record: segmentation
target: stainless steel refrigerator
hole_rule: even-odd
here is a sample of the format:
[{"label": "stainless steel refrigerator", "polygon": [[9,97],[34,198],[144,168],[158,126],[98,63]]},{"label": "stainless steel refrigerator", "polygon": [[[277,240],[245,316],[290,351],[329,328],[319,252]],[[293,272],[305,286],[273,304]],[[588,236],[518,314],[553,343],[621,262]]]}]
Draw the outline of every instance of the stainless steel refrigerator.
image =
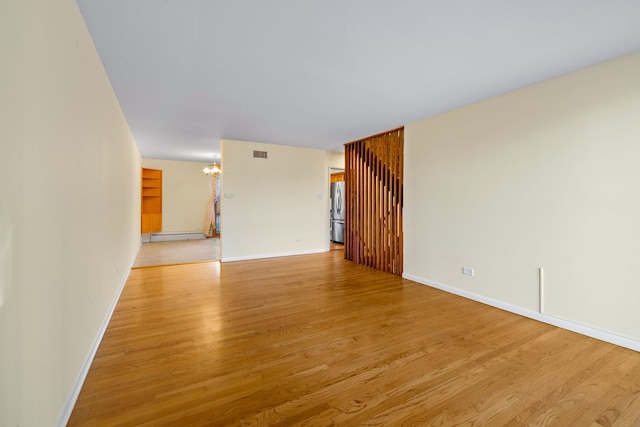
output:
[{"label": "stainless steel refrigerator", "polygon": [[345,226],[344,228],[345,212],[345,184],[344,180],[339,182],[335,182],[331,184],[331,234],[331,240],[340,243],[344,243],[344,234]]}]

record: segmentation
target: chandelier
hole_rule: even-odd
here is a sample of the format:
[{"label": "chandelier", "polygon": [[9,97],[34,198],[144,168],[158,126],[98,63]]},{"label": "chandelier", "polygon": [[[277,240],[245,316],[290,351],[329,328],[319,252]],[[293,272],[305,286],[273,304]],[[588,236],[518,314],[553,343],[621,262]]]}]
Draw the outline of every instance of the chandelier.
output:
[{"label": "chandelier", "polygon": [[203,173],[206,175],[212,175],[220,172],[220,171],[219,167],[215,164],[211,164],[209,165],[203,169]]}]

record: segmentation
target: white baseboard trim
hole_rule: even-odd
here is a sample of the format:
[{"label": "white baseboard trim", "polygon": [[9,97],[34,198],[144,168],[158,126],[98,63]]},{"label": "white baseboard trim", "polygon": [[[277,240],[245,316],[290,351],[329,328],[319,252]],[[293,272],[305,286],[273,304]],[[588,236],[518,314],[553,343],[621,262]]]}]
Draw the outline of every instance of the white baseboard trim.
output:
[{"label": "white baseboard trim", "polygon": [[497,300],[454,287],[418,277],[407,273],[403,273],[402,277],[409,280],[469,299],[529,318],[597,339],[606,342],[636,351],[640,352],[640,342],[635,340],[597,329],[552,316],[547,314],[517,306],[512,304]]},{"label": "white baseboard trim", "polygon": [[62,427],[66,426],[68,422],[81,390],[93,361],[109,323],[123,290],[135,261],[135,256],[128,270],[129,272],[123,279],[119,287],[100,328],[92,346],[82,367],[81,371],[62,411],[55,426]]},{"label": "white baseboard trim", "polygon": [[228,262],[241,261],[261,259],[267,258],[284,257],[311,254],[327,252],[330,250],[327,248],[323,248],[321,249],[308,250],[300,251],[282,252],[278,253],[260,254],[250,255],[246,256],[232,257],[222,257],[220,262]]},{"label": "white baseboard trim", "polygon": [[202,240],[206,239],[205,233],[200,232],[167,232],[163,233],[151,233],[149,241],[152,242],[172,241],[193,240]]}]

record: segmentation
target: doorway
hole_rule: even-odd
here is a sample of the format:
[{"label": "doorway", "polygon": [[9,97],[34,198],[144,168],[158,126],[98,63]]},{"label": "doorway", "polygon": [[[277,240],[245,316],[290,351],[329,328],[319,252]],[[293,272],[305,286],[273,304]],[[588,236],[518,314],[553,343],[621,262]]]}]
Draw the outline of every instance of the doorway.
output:
[{"label": "doorway", "polygon": [[329,167],[329,246],[331,250],[344,249],[345,212],[345,172],[344,168]]}]

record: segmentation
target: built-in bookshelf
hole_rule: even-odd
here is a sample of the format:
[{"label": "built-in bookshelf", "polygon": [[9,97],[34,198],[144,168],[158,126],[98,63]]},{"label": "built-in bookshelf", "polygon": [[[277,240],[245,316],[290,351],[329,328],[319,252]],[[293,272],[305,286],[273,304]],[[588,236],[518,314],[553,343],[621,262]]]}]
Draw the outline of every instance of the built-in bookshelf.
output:
[{"label": "built-in bookshelf", "polygon": [[158,232],[162,231],[162,170],[142,168],[141,201],[141,233],[145,233]]}]

